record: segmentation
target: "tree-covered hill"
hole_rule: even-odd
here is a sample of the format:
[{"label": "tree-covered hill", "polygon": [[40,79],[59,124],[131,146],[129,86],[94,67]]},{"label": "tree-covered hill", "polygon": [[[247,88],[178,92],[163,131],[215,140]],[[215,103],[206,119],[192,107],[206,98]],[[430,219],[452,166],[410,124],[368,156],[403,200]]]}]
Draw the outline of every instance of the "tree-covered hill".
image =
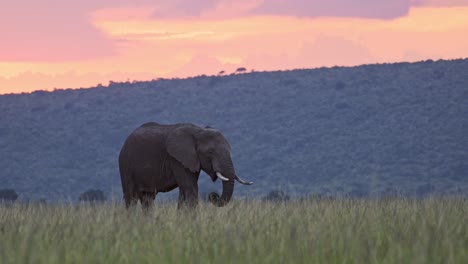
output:
[{"label": "tree-covered hill", "polygon": [[[146,82],[111,83],[108,87],[48,92],[40,91],[29,94],[0,96],[0,188],[14,188],[22,199],[75,199],[87,189],[103,189],[108,196],[121,196],[117,159],[120,148],[127,135],[140,124],[150,121],[162,123],[192,122],[221,129],[231,143],[233,158],[239,176],[255,182],[253,186],[237,186],[234,195],[262,196],[274,189],[280,189],[293,196],[312,193],[347,194],[355,196],[390,194],[397,192],[404,194],[468,194],[468,59],[447,61],[369,65],[347,68],[341,67],[271,72],[260,72],[223,76],[202,76],[186,79],[162,79]],[[214,184],[203,174],[200,178],[201,192],[220,188],[220,182]]]}]

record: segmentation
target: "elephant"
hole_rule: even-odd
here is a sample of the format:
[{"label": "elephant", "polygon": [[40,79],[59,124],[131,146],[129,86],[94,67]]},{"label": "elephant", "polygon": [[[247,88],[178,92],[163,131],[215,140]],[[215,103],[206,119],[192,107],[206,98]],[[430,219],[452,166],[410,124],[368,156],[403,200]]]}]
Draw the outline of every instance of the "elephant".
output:
[{"label": "elephant", "polygon": [[168,192],[178,187],[179,189],[178,208],[192,208],[198,205],[198,180],[201,169],[210,176],[213,182],[219,178],[223,184],[223,190],[221,196],[215,192],[210,193],[209,201],[216,206],[221,207],[227,205],[231,198],[234,190],[234,180],[247,186],[253,183],[243,180],[236,175],[230,152],[231,147],[221,131],[210,127],[202,127],[189,123],[181,123],[168,125],[151,122],[144,124],[137,128],[128,136],[121,149],[119,156],[119,167],[125,204],[127,209],[136,205],[139,199],[143,209],[147,210],[153,206],[156,195],[161,192]]}]

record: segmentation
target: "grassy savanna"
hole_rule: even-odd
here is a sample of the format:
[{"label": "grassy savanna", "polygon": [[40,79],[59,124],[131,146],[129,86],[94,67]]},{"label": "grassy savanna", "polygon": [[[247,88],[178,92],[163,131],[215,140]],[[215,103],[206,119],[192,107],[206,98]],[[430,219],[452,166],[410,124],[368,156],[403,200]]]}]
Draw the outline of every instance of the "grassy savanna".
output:
[{"label": "grassy savanna", "polygon": [[175,204],[156,204],[152,212],[145,214],[139,210],[128,212],[120,204],[116,205],[13,205],[0,207],[0,263],[252,263],[468,263],[468,199],[459,198],[430,198],[422,200],[399,198],[382,200],[361,200],[345,199],[275,203],[256,201],[235,201],[223,208],[216,208],[208,204],[201,204],[194,212],[178,211]]}]

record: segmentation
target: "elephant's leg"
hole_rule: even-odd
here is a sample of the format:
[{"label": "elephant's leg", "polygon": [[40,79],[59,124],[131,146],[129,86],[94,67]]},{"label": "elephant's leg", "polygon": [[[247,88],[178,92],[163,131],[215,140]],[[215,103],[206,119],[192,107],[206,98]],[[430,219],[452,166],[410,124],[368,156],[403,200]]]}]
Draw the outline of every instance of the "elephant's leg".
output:
[{"label": "elephant's leg", "polygon": [[181,209],[182,209],[183,206],[185,202],[186,197],[185,196],[184,190],[182,190],[179,186],[179,192],[178,203],[178,207],[176,208]]},{"label": "elephant's leg", "polygon": [[124,194],[125,205],[127,209],[135,207],[137,203],[138,199],[137,197],[132,194]]},{"label": "elephant's leg", "polygon": [[188,189],[186,196],[185,204],[189,207],[192,208],[196,207],[198,204],[198,185],[196,185],[196,189]]},{"label": "elephant's leg", "polygon": [[182,166],[174,166],[173,171],[177,184],[179,187],[179,193],[178,208],[180,209],[184,207],[196,207],[198,203],[198,181],[199,173],[192,173],[190,172]]},{"label": "elephant's leg", "polygon": [[197,184],[198,177],[196,177],[192,175],[189,175],[191,176],[187,179],[182,180],[179,184],[179,192],[178,209],[185,208],[185,207],[192,208],[196,207],[198,204],[198,182]]},{"label": "elephant's leg", "polygon": [[148,211],[152,208],[154,204],[154,200],[156,195],[154,192],[141,192],[139,196],[140,201],[143,211]]},{"label": "elephant's leg", "polygon": [[120,170],[121,175],[122,185],[124,196],[125,205],[127,209],[134,207],[135,207],[138,201],[138,195],[136,191],[136,190],[132,173],[127,169],[120,167],[121,171]]},{"label": "elephant's leg", "polygon": [[125,205],[127,209],[133,208],[136,207],[138,201],[138,197],[139,198],[137,193],[134,189],[133,184],[129,186],[124,194]]}]

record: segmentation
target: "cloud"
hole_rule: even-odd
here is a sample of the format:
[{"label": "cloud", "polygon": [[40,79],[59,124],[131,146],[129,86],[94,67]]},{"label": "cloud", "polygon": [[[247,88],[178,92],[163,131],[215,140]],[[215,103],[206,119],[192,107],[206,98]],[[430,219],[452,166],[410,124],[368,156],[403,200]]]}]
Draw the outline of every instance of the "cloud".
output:
[{"label": "cloud", "polygon": [[449,7],[464,6],[468,6],[468,0],[411,0],[412,5],[415,6],[424,6],[443,7]]},{"label": "cloud", "polygon": [[313,40],[304,40],[300,49],[297,55],[293,55],[289,53],[285,52],[274,54],[273,53],[251,54],[247,57],[243,63],[249,67],[259,71],[270,70],[279,70],[303,68],[312,68],[325,66],[327,67],[336,66],[351,66],[375,62],[376,58],[372,55],[367,47],[357,42],[340,37],[323,35],[319,35]]},{"label": "cloud", "polygon": [[0,30],[1,34],[0,49],[0,61],[42,62],[40,61],[56,62],[89,60],[116,55],[118,42],[106,35],[93,25],[92,13],[98,10],[113,8],[127,9],[142,7],[154,7],[155,12],[160,15],[164,14],[168,16],[177,15],[194,15],[215,4],[218,0],[189,1],[185,0],[162,0],[158,1],[148,0],[90,0],[72,1],[50,0],[33,1],[29,0],[15,0],[13,1],[1,1],[0,6]]},{"label": "cloud", "polygon": [[300,53],[299,63],[307,67],[328,66],[349,66],[370,63],[373,59],[367,47],[354,41],[339,37],[322,35],[318,37],[313,43],[304,43]]},{"label": "cloud", "polygon": [[359,1],[351,0],[265,0],[262,3],[251,11],[254,14],[283,15],[287,15],[301,17],[346,17],[363,18],[386,19],[391,19],[401,17],[407,15],[411,7],[426,6],[443,7],[468,6],[468,0],[388,0],[384,1],[368,0],[361,0]]},{"label": "cloud", "polygon": [[365,18],[390,19],[406,15],[408,13],[410,6],[410,0],[395,0],[387,1],[365,0],[358,1],[352,0],[330,0],[326,1],[320,0],[266,0],[251,12],[255,14],[288,15],[303,17],[356,17]]},{"label": "cloud", "polygon": [[[395,0],[392,8],[388,2],[376,4],[367,0],[355,2],[355,8],[346,1],[332,0],[319,8],[317,0],[306,1],[293,0],[283,9],[281,0],[207,0],[198,5],[185,0],[89,0],[73,1],[45,0],[38,1],[17,0],[0,2],[0,92],[38,89],[50,87],[83,87],[117,78],[108,75],[117,71],[123,79],[138,79],[133,72],[150,72],[157,77],[192,76],[200,74],[216,74],[220,71],[232,72],[237,67],[259,70],[272,70],[341,65],[356,65],[364,63],[427,59],[434,56],[445,58],[466,57],[467,38],[465,33],[468,26],[467,7],[439,7],[439,5],[461,5],[467,1]],[[405,6],[409,6],[409,14],[397,19],[382,19],[405,13]],[[374,16],[381,19],[354,19],[345,16]],[[44,75],[20,74],[27,71],[36,72]],[[387,9],[382,15],[371,10]],[[267,6],[273,15],[265,15]],[[86,72],[93,72],[99,75],[94,77]],[[178,7],[190,3],[178,12]],[[158,12],[166,17],[157,17]],[[319,10],[311,9],[315,4]],[[63,74],[69,71],[77,74]]]},{"label": "cloud", "polygon": [[[191,23],[187,19],[196,22],[205,19],[213,19],[219,21],[256,15],[276,15],[314,18],[319,17],[350,17],[388,19],[405,16],[410,8],[414,6],[433,6],[437,7],[468,6],[468,0],[398,0],[386,1],[364,0],[359,1],[347,0],[203,0],[196,1],[186,0],[93,0],[70,1],[50,0],[33,1],[26,0],[17,0],[0,2],[0,30],[1,34],[0,49],[0,61],[45,62],[57,62],[91,60],[117,55],[121,39],[110,35],[95,23],[95,14],[102,15],[104,20],[111,18],[120,19],[161,21],[183,21],[185,26]],[[193,33],[163,32],[163,36],[143,34],[137,38],[166,39],[179,39],[193,37]],[[214,36],[207,30],[197,30],[196,36]],[[122,31],[127,27],[121,26]]]},{"label": "cloud", "polygon": [[156,21],[161,20],[167,20],[190,19],[194,21],[198,19],[223,20],[248,16],[250,11],[259,5],[264,0],[200,0],[196,1],[188,0],[171,0],[147,1],[140,0],[134,2],[127,0],[127,5],[120,5],[108,6],[94,11],[95,18],[99,20],[134,20],[143,19]]},{"label": "cloud", "polygon": [[441,7],[468,6],[468,0],[387,0],[383,1],[369,0],[362,0],[358,1],[352,0],[200,0],[196,1],[188,0],[161,0],[157,1],[145,0],[121,0],[112,3],[115,5],[119,5],[128,7],[138,5],[150,5],[155,7],[151,17],[155,19],[204,17],[221,19],[225,18],[242,17],[253,15],[280,15],[302,17],[351,17],[360,18],[391,19],[404,16],[408,14],[410,8],[414,6],[434,6]]},{"label": "cloud", "polygon": [[156,4],[157,8],[153,13],[153,17],[157,19],[164,18],[172,18],[191,17],[195,17],[200,16],[202,12],[210,9],[214,9],[220,0],[199,0],[195,1],[187,0],[172,0],[170,1],[160,1]]},{"label": "cloud", "polygon": [[91,0],[71,1],[49,0],[34,1],[26,0],[17,0],[13,1],[1,1],[0,6],[0,30],[1,34],[0,49],[0,61],[42,62],[57,62],[90,60],[117,55],[118,41],[107,35],[94,25],[93,13],[108,9],[121,11],[125,15],[124,10],[141,9],[150,8],[152,12],[149,17],[156,20],[160,18],[173,18],[198,17],[203,10],[214,9],[220,0],[202,0],[198,1],[178,0]]},{"label": "cloud", "polygon": [[114,55],[114,44],[90,24],[86,15],[91,6],[83,5],[67,1],[46,0],[42,1],[34,1],[16,0],[14,1],[3,1],[0,5],[0,30],[1,34],[0,49],[0,61],[65,61],[91,59],[99,57]]}]

